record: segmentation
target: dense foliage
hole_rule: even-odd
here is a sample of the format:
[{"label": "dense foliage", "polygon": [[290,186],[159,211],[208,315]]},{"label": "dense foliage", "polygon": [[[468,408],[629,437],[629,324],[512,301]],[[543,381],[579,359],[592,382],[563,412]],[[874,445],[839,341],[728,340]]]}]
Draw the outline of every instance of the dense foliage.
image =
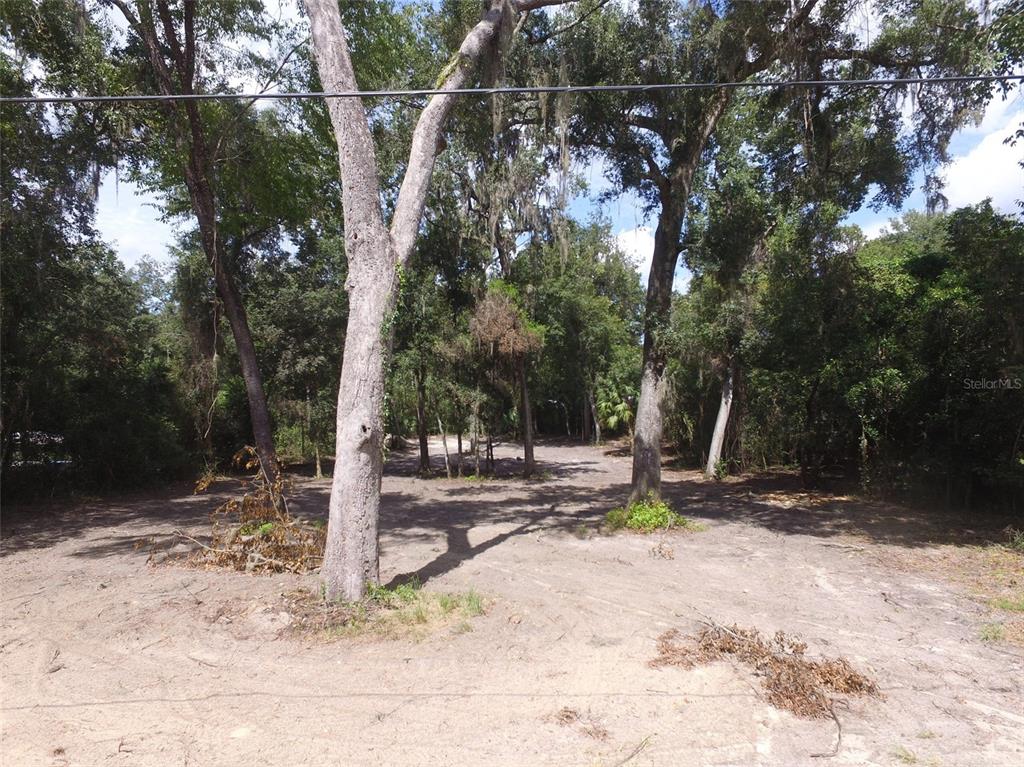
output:
[{"label": "dense foliage", "polygon": [[942,215],[907,214],[891,234],[865,243],[858,231],[839,228],[813,233],[798,221],[787,222],[772,235],[765,260],[746,278],[751,298],[749,322],[737,330],[727,327],[734,312],[721,299],[722,287],[714,279],[696,278],[690,293],[677,302],[672,325],[684,351],[676,360],[673,377],[676,444],[691,461],[704,459],[720,387],[720,365],[715,365],[726,335],[732,330],[742,363],[737,415],[732,422],[725,458],[733,470],[755,470],[779,464],[798,466],[809,483],[829,475],[855,477],[868,489],[966,506],[979,501],[1011,504],[1024,488],[1021,425],[1024,421],[1024,363],[1020,333],[1024,315],[1024,226],[1017,217],[1000,215],[984,204]]},{"label": "dense foliage", "polygon": [[[385,403],[391,450],[418,441],[421,472],[433,472],[426,437],[441,432],[464,457],[451,471],[486,471],[493,438],[543,436],[596,442],[633,436],[644,356],[645,287],[607,220],[572,218],[572,198],[586,195],[582,162],[600,160],[613,185],[604,197],[631,190],[651,212],[670,204],[680,238],[662,243],[693,272],[688,292],[674,295],[669,323],[658,312],[659,351],[667,360],[666,436],[684,465],[705,465],[724,381],[732,380],[735,398],[716,475],[782,466],[798,469],[808,484],[842,478],[873,492],[966,507],[1020,505],[1024,490],[1024,222],[985,204],[944,213],[937,177],[951,134],[992,97],[987,85],[918,91],[915,121],[908,118],[906,94],[895,90],[789,90],[732,98],[716,108],[717,129],[700,146],[689,141],[717,92],[605,94],[581,99],[530,95],[461,102],[435,175],[415,254],[402,275]],[[36,494],[66,487],[119,487],[225,469],[254,435],[242,364],[184,173],[193,146],[173,108],[81,105],[2,106],[1,292],[3,492]],[[282,462],[328,471],[348,306],[334,136],[322,103],[204,102],[197,114],[208,140],[207,174],[216,202],[216,265],[227,270],[243,304]],[[831,1],[803,27],[787,22],[791,3],[682,4],[659,1],[529,15],[516,39],[501,40],[504,66],[481,73],[484,83],[653,82],[757,76],[855,77],[912,71],[918,58],[936,71],[1010,72],[1021,62],[1020,18],[1001,9],[989,18],[960,3],[880,3],[882,30],[867,49],[843,23],[851,4]],[[117,19],[120,3],[2,0],[0,87],[4,94],[154,92],[157,87],[144,47]],[[183,4],[169,3],[169,22],[198,29],[196,91],[237,91],[259,86],[317,90],[320,82],[302,35],[251,1],[208,4],[189,22]],[[342,4],[362,88],[409,87],[433,82],[479,14],[479,2],[379,3]],[[146,260],[127,270],[94,228],[97,189],[113,170],[157,196],[181,235],[166,263]],[[418,101],[367,102],[378,153],[384,208],[394,207]],[[862,205],[901,203],[917,181],[924,183],[929,211],[907,213],[887,235],[870,240],[842,221]],[[671,180],[687,162],[693,173],[677,190]],[[751,70],[752,50],[773,52]],[[768,45],[779,28],[791,38]]]}]

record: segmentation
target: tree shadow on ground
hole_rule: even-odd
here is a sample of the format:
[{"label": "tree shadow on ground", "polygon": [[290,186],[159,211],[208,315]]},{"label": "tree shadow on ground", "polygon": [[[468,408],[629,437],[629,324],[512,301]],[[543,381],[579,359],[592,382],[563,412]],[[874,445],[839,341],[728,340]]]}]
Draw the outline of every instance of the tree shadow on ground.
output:
[{"label": "tree shadow on ground", "polygon": [[2,510],[2,544],[0,556],[26,550],[46,548],[68,540],[80,538],[99,531],[106,531],[121,543],[106,550],[99,546],[95,551],[96,557],[113,555],[146,540],[145,532],[155,524],[166,525],[168,529],[193,526],[208,520],[210,513],[229,498],[239,494],[240,481],[232,479],[217,482],[206,495],[194,495],[191,483],[176,483],[157,492],[123,494],[103,499],[66,499],[38,504],[8,504]]},{"label": "tree shadow on ground", "polygon": [[705,520],[729,520],[759,526],[776,533],[807,535],[817,537],[854,536],[875,543],[911,547],[945,544],[952,545],[974,545],[1005,541],[1004,529],[1015,520],[1004,513],[970,512],[951,512],[939,509],[913,508],[838,492],[805,491],[797,474],[786,472],[772,472],[735,478],[720,482],[705,480],[699,472],[671,472],[663,483],[663,495],[682,513]]},{"label": "tree shadow on ground", "polygon": [[[663,494],[672,507],[693,519],[710,523],[737,523],[759,527],[780,535],[800,535],[826,539],[841,537],[860,539],[866,544],[882,544],[914,549],[934,545],[984,545],[1003,542],[1009,519],[1002,515],[974,514],[968,516],[909,508],[837,494],[803,492],[797,478],[784,474],[763,474],[720,483],[705,480],[698,472],[670,473],[663,479]],[[385,494],[381,522],[382,538],[394,546],[410,540],[435,540],[443,534],[445,549],[441,554],[418,569],[394,576],[392,585],[414,577],[424,582],[455,569],[462,563],[517,536],[545,533],[575,533],[581,525],[595,531],[607,511],[627,500],[630,486],[622,483],[590,488],[555,484],[513,487],[476,487],[471,489],[449,488],[445,499],[425,500],[409,494]],[[495,534],[471,545],[470,529],[494,526]]]},{"label": "tree shadow on ground", "polygon": [[[380,526],[384,548],[417,541],[445,542],[442,553],[416,570],[396,576],[396,581],[416,575],[423,582],[450,571],[465,561],[517,537],[538,534],[573,534],[581,527],[596,531],[605,513],[627,501],[630,486],[607,469],[598,450],[581,447],[570,459],[545,461],[552,477],[528,482],[515,475],[479,482],[410,479],[394,456],[385,473],[400,485],[383,493]],[[779,534],[829,538],[851,536],[869,542],[912,548],[938,544],[979,545],[1003,541],[1007,524],[1023,524],[1003,516],[974,513],[967,515],[908,508],[841,494],[803,491],[796,476],[779,472],[717,482],[705,480],[698,472],[665,471],[662,492],[675,509],[698,521],[752,525]],[[108,500],[3,508],[3,554],[46,547],[71,539],[89,538],[72,556],[107,557],[130,552],[147,543],[171,540],[173,529],[207,527],[211,510],[245,490],[238,480],[218,482],[207,495],[192,496],[187,485],[175,485],[159,495],[127,495]],[[307,520],[326,519],[330,482],[298,479],[289,495],[289,508],[296,517]]]}]

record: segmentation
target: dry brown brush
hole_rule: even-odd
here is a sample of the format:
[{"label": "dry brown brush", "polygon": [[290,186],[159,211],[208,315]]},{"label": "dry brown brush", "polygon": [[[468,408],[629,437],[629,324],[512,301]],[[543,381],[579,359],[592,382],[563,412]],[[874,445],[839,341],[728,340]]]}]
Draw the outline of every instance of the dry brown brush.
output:
[{"label": "dry brown brush", "polygon": [[677,666],[685,668],[727,659],[735,659],[751,667],[760,679],[765,699],[769,704],[806,718],[826,718],[833,715],[831,694],[876,696],[880,694],[875,682],[857,671],[843,658],[808,659],[805,655],[807,645],[780,632],[767,640],[757,630],[716,625],[705,625],[696,635],[685,637],[676,629],[661,634],[657,642],[658,656],[649,662],[652,667]]},{"label": "dry brown brush", "polygon": [[[326,538],[326,526],[306,523],[290,516],[285,499],[285,483],[280,477],[270,486],[263,478],[263,472],[258,471],[252,481],[252,489],[240,498],[229,500],[211,513],[211,542],[207,544],[179,530],[174,535],[199,546],[185,561],[193,566],[226,568],[250,572],[291,572],[303,574],[318,570],[322,560]],[[249,448],[235,455],[235,460],[249,469],[259,467],[253,450]]]}]

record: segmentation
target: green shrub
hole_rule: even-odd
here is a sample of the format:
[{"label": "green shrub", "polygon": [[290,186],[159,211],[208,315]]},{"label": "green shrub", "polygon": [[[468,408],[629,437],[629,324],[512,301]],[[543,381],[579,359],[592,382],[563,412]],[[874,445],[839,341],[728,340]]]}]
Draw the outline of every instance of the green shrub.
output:
[{"label": "green shrub", "polygon": [[388,607],[396,607],[414,602],[421,587],[418,580],[414,579],[408,582],[400,584],[392,588],[370,584],[368,588],[367,597],[369,601]]},{"label": "green shrub", "polygon": [[643,500],[635,502],[626,507],[619,507],[607,513],[605,520],[606,526],[613,531],[624,528],[643,532],[680,527],[696,528],[696,524],[676,513],[662,500],[656,498],[652,493]]},{"label": "green shrub", "polygon": [[616,530],[626,527],[629,519],[629,513],[625,507],[619,507],[610,511],[606,514],[605,521],[606,525],[609,529]]},{"label": "green shrub", "polygon": [[275,523],[270,521],[259,524],[251,523],[243,525],[239,528],[239,534],[244,536],[255,535],[265,536],[270,534],[274,529]]}]

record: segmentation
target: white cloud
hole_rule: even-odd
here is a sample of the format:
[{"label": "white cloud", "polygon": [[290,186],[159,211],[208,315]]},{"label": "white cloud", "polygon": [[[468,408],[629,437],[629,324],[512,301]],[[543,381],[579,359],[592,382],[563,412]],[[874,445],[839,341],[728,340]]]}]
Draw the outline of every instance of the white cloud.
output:
[{"label": "white cloud", "polygon": [[[998,94],[989,103],[979,124],[963,127],[955,136],[951,147],[953,159],[943,173],[946,182],[944,191],[951,209],[975,204],[991,196],[994,207],[1004,212],[1018,211],[1017,200],[1024,198],[1024,172],[1019,163],[1024,157],[1024,142],[1013,147],[1003,142],[1024,122],[1024,110],[1021,106],[1021,95],[1018,93],[1005,101]],[[891,230],[890,221],[897,211],[889,210],[871,217],[863,213],[853,218],[870,240]]]},{"label": "white cloud", "polygon": [[630,257],[645,283],[648,278],[653,255],[654,237],[650,227],[642,226],[637,228],[621,231],[616,236],[617,245]]},{"label": "white cloud", "polygon": [[[653,257],[654,243],[654,237],[652,229],[646,225],[631,229],[620,231],[616,236],[617,244],[631,259],[641,278],[643,284],[646,289]],[[685,293],[688,289],[692,274],[684,266],[678,265],[672,288],[678,292]]]},{"label": "white cloud", "polygon": [[112,175],[108,175],[101,185],[97,201],[95,225],[102,238],[114,248],[119,258],[128,266],[134,266],[143,255],[148,255],[159,261],[165,262],[169,261],[168,248],[175,240],[175,229],[169,224],[160,220],[161,203],[155,196],[146,193],[133,184],[122,181],[116,184]]},{"label": "white cloud", "polygon": [[988,132],[973,149],[954,159],[945,172],[946,185],[945,194],[952,208],[978,203],[985,198],[991,197],[995,207],[1005,212],[1016,210],[1016,201],[1024,197],[1024,168],[1019,164],[1024,157],[1024,144],[1019,142],[1016,147],[1003,142],[1024,119],[1024,109],[1008,114],[1004,114],[999,126]]},{"label": "white cloud", "polygon": [[892,229],[889,219],[880,219],[871,223],[860,226],[865,237],[869,240],[874,239],[889,234]]}]

